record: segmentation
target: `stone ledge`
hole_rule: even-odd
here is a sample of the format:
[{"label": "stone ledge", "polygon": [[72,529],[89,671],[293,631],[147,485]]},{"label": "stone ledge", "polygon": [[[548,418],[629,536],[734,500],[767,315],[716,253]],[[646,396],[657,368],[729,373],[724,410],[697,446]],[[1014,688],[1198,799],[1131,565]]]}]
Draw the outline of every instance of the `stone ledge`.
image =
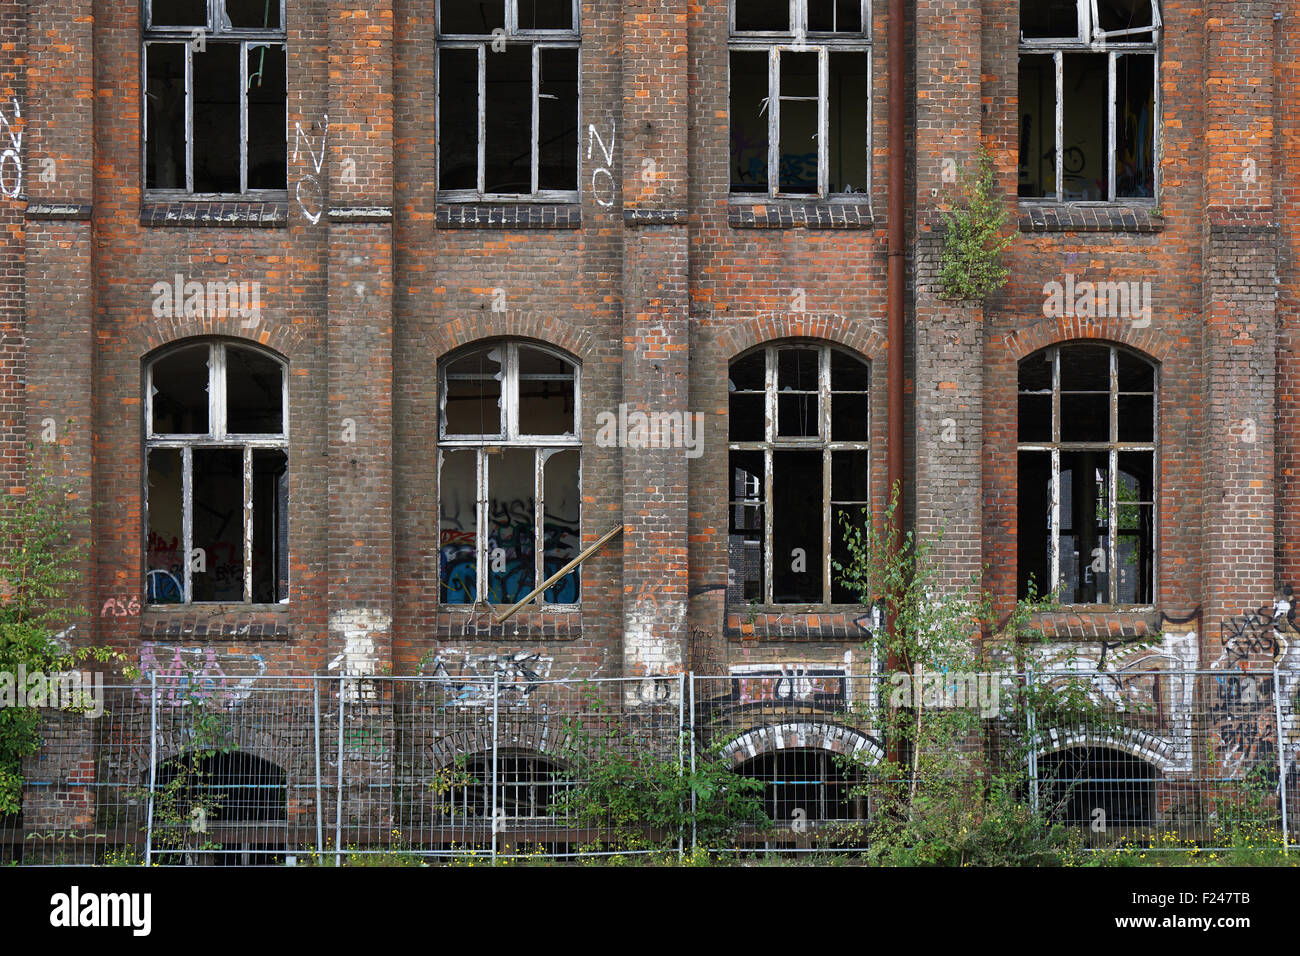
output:
[{"label": "stone ledge", "polygon": [[1113,232],[1158,233],[1165,229],[1165,218],[1155,215],[1153,207],[1137,205],[1085,205],[1022,203],[1019,207],[1019,232],[1024,233],[1078,232]]},{"label": "stone ledge", "polygon": [[870,204],[861,203],[798,202],[771,200],[759,203],[730,203],[728,209],[728,223],[733,228],[748,228],[869,229],[875,225]]},{"label": "stone ledge", "polygon": [[439,203],[435,210],[437,228],[518,229],[567,229],[581,227],[581,205],[577,203],[549,204],[473,204]]},{"label": "stone ledge", "polygon": [[146,201],[141,205],[140,222],[142,226],[183,227],[239,227],[278,228],[288,226],[288,199],[264,201]]}]

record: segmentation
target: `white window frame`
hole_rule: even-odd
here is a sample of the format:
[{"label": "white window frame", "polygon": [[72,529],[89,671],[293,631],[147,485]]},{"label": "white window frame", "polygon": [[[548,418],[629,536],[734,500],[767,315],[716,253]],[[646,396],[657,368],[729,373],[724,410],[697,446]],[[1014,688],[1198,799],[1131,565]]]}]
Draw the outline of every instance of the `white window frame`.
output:
[{"label": "white window frame", "polygon": [[[769,56],[767,97],[768,141],[768,197],[809,201],[870,202],[873,173],[872,139],[873,135],[874,91],[873,77],[874,55],[871,26],[871,0],[860,0],[863,29],[861,33],[833,33],[808,31],[807,0],[789,0],[791,31],[741,31],[736,28],[737,0],[730,0],[730,41],[728,45],[728,97],[731,91],[730,54],[734,52],[767,52]],[[867,180],[859,191],[833,194],[829,190],[829,54],[833,52],[859,52],[867,54],[867,138],[864,144]],[[816,53],[818,57],[818,186],[815,194],[780,191],[780,105],[783,100],[810,100],[810,97],[782,97],[780,90],[780,56],[785,53]],[[762,193],[731,193],[732,200],[738,202],[763,202]]]},{"label": "white window frame", "polygon": [[[1055,594],[1062,585],[1060,546],[1061,522],[1061,452],[1080,451],[1106,452],[1108,464],[1107,501],[1108,540],[1106,557],[1108,601],[1099,606],[1152,611],[1159,593],[1160,516],[1160,458],[1159,445],[1160,423],[1160,370],[1158,364],[1140,353],[1105,342],[1074,341],[1060,343],[1027,357],[1023,362],[1050,356],[1053,362],[1052,395],[1052,442],[1017,442],[1017,452],[1047,452],[1051,454],[1050,507],[1048,538],[1050,579],[1045,592]],[[1118,594],[1119,529],[1118,510],[1122,506],[1118,496],[1119,456],[1121,452],[1151,452],[1153,471],[1152,484],[1151,603],[1135,605],[1119,604],[1113,600]],[[1110,349],[1109,381],[1110,441],[1061,442],[1061,406],[1060,353],[1063,348],[1103,344]],[[1119,355],[1123,350],[1152,368],[1153,442],[1119,442]],[[1070,604],[1065,607],[1092,608],[1100,605]]]},{"label": "white window frame", "polygon": [[[578,131],[576,176],[577,185],[583,182],[581,138],[582,124],[582,63],[579,2],[572,0],[572,29],[523,30],[518,27],[518,0],[505,0],[505,25],[503,35],[442,33],[440,18],[435,61],[435,108],[437,199],[448,202],[579,202],[579,190],[539,189],[540,143],[540,89],[541,51],[549,49],[577,50],[578,88],[576,126]],[[532,117],[530,190],[526,193],[496,193],[486,191],[486,66],[494,43],[503,39],[509,44],[518,46],[528,44],[531,48]],[[477,181],[474,189],[441,189],[441,51],[445,49],[473,49],[478,51]],[[432,0],[439,10],[443,0]]]},{"label": "white window frame", "polygon": [[[286,154],[286,188],[251,190],[248,186],[248,90],[250,57],[258,48],[276,45],[284,47],[286,55],[286,87],[285,136],[288,143],[288,51],[286,22],[286,0],[280,0],[280,28],[232,28],[225,13],[225,0],[207,0],[206,26],[200,27],[152,26],[152,0],[143,0],[145,29],[141,52],[141,185],[147,198],[157,200],[176,198],[193,199],[243,197],[274,199],[287,198],[287,149]],[[240,46],[240,188],[236,193],[198,193],[194,191],[193,57],[196,44],[206,45],[209,41]],[[185,99],[185,188],[147,188],[149,111],[148,88],[148,60],[150,47],[159,43],[172,44],[183,43]]]},{"label": "white window frame", "polygon": [[[868,386],[871,380],[871,362],[848,351],[822,342],[792,340],[766,345],[733,358],[729,365],[761,352],[765,357],[764,439],[751,441],[729,441],[728,449],[727,509],[735,507],[730,456],[732,452],[762,452],[764,456],[763,497],[763,606],[789,612],[801,609],[821,609],[859,605],[831,603],[834,590],[832,557],[834,552],[830,537],[822,557],[822,601],[814,604],[775,603],[773,568],[774,559],[773,456],[779,450],[822,450],[822,521],[829,537],[841,532],[833,520],[837,503],[832,496],[832,465],[834,452],[861,451],[866,453],[867,493],[871,499],[872,441],[832,441],[831,355],[837,351],[863,365],[867,372]],[[778,355],[783,350],[818,350],[818,436],[778,436]],[[866,434],[871,436],[872,394],[868,387],[868,416]]]},{"label": "white window frame", "polygon": [[[1153,14],[1153,27],[1118,31],[1100,30],[1097,0],[1076,0],[1078,32],[1074,37],[1052,38],[1020,38],[1019,53],[1021,58],[1028,55],[1051,56],[1054,64],[1055,80],[1055,196],[1023,197],[1020,202],[1035,204],[1088,205],[1139,205],[1158,206],[1161,189],[1162,121],[1162,92],[1160,80],[1160,44],[1163,22],[1160,15],[1159,0],[1150,0]],[[1099,200],[1066,199],[1064,189],[1064,54],[1081,52],[1105,54],[1107,58],[1108,111],[1107,134],[1107,198]],[[1153,80],[1153,197],[1117,197],[1116,175],[1118,142],[1117,99],[1118,95],[1117,68],[1119,56],[1148,56],[1152,58]],[[1138,34],[1150,34],[1150,40],[1135,41],[1123,39]],[[1025,4],[1034,0],[1020,0]]]},{"label": "white window frame", "polygon": [[[183,341],[151,359],[145,370],[145,447],[143,504],[144,552],[147,561],[149,525],[149,459],[153,450],[176,449],[181,451],[182,475],[182,602],[147,605],[165,609],[199,605],[252,605],[253,543],[253,451],[262,449],[282,451],[289,465],[289,427],[288,364],[278,356],[248,343],[217,341]],[[193,453],[195,449],[240,449],[243,456],[244,548],[242,601],[194,601],[192,595],[192,571],[190,557],[193,551]],[[156,434],[153,430],[154,366],[174,353],[198,345],[208,347],[208,433]],[[245,348],[278,363],[282,374],[282,429],[280,433],[244,434],[227,432],[227,345]],[[286,595],[275,606],[287,604],[290,584],[286,580]],[[148,570],[145,566],[145,594],[148,595]]]},{"label": "white window frame", "polygon": [[[437,463],[438,495],[438,532],[441,537],[443,453],[460,450],[476,450],[475,485],[476,493],[475,536],[476,602],[468,604],[440,604],[443,608],[469,610],[488,601],[490,481],[487,457],[508,449],[534,451],[534,587],[545,581],[545,466],[547,457],[538,452],[577,450],[579,458],[578,477],[580,502],[582,493],[581,384],[581,365],[575,358],[542,343],[526,340],[510,339],[492,343],[476,343],[448,355],[440,363],[438,375],[439,397],[439,445]],[[496,433],[446,435],[447,367],[462,356],[489,345],[503,349],[500,405],[503,429]],[[519,423],[519,347],[537,350],[565,362],[573,371],[574,394],[573,431],[560,435],[533,435],[520,432]],[[581,604],[582,577],[579,573],[577,601],[571,604],[543,603],[546,609],[575,609]],[[584,517],[579,514],[579,541],[584,527]],[[438,594],[441,599],[442,580],[439,568]]]}]

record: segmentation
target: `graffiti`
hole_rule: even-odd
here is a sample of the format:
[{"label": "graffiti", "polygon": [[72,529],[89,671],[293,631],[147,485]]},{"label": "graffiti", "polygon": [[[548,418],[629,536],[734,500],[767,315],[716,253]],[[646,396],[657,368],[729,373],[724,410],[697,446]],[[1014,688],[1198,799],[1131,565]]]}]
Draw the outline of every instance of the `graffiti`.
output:
[{"label": "graffiti", "polygon": [[118,617],[129,616],[138,616],[141,612],[141,605],[137,597],[133,596],[129,598],[117,598],[111,597],[107,598],[100,612],[100,617],[114,616]]},{"label": "graffiti", "polygon": [[775,703],[812,703],[820,705],[841,704],[848,700],[848,671],[841,667],[823,667],[801,664],[737,665],[731,667],[731,700],[738,704]]},{"label": "graffiti", "polygon": [[[594,200],[603,207],[612,207],[616,194],[616,182],[611,170],[613,165],[615,152],[615,121],[611,118],[608,145],[592,123],[588,126],[588,140],[587,159],[591,160],[594,146],[598,143],[604,160],[604,165],[597,164],[593,169],[591,180],[591,190]],[[604,176],[606,195],[602,197],[602,192],[597,185]]]},{"label": "graffiti", "polygon": [[[230,704],[241,702],[250,696],[256,679],[266,673],[267,665],[262,655],[223,655],[225,667],[220,663],[214,647],[189,648],[178,646],[168,646],[147,642],[140,647],[140,669],[147,680],[156,675],[159,702],[166,706],[185,706],[197,700],[214,700]],[[228,674],[226,670],[237,666],[246,671],[251,666],[254,673]],[[149,700],[149,690],[141,689],[136,691],[137,698],[143,701]],[[172,653],[170,661],[166,660],[168,650]]]},{"label": "graffiti", "polygon": [[345,750],[369,756],[385,757],[388,751],[381,734],[364,727],[352,727],[345,732]]},{"label": "graffiti", "polygon": [[329,126],[328,114],[324,114],[321,134],[318,142],[319,152],[315,148],[310,137],[303,131],[301,123],[295,121],[295,147],[292,159],[294,163],[298,161],[300,143],[304,140],[313,171],[305,175],[295,183],[294,195],[300,209],[309,222],[314,225],[319,222],[324,211],[324,191],[321,177],[325,155],[325,148]]},{"label": "graffiti", "polygon": [[23,186],[22,145],[23,132],[15,130],[15,125],[22,119],[19,100],[15,97],[11,101],[13,109],[13,116],[12,120],[5,116],[3,110],[0,110],[0,125],[8,136],[9,144],[0,154],[0,195],[10,199],[16,199],[21,195]]},{"label": "graffiti", "polygon": [[[525,499],[492,499],[489,505],[488,566],[488,602],[496,604],[510,604],[522,599],[535,587],[535,498]],[[440,579],[444,587],[443,602],[449,604],[473,604],[477,599],[477,535],[472,531],[444,527],[440,533]],[[581,549],[578,519],[546,514],[543,527],[543,568],[544,580],[559,571]],[[578,600],[579,575],[575,569],[547,590],[543,596],[544,603],[573,604]],[[443,524],[460,524],[459,515],[443,512]]]},{"label": "graffiti", "polygon": [[[500,697],[512,701],[526,701],[549,676],[554,659],[535,652],[520,651],[513,654],[463,655],[463,661],[458,673],[453,674],[448,660],[441,655],[433,656],[428,672],[457,703],[468,705],[491,705],[493,693],[493,677]],[[423,665],[420,673],[427,673]]]}]

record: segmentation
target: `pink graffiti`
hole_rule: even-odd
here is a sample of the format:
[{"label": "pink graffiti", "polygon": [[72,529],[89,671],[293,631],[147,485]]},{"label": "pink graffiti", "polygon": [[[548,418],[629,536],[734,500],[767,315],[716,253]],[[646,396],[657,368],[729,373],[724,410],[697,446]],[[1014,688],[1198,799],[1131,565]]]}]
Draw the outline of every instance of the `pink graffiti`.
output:
[{"label": "pink graffiti", "polygon": [[[197,700],[216,699],[222,701],[234,701],[246,699],[251,692],[253,677],[232,680],[218,662],[214,648],[191,649],[173,647],[170,663],[160,663],[155,653],[158,644],[146,643],[141,647],[140,668],[145,675],[156,674],[160,703],[171,706],[183,706]],[[253,655],[251,659],[259,666],[259,675],[265,671],[265,660],[259,655]],[[142,689],[136,691],[138,699],[149,700],[149,691]]]}]

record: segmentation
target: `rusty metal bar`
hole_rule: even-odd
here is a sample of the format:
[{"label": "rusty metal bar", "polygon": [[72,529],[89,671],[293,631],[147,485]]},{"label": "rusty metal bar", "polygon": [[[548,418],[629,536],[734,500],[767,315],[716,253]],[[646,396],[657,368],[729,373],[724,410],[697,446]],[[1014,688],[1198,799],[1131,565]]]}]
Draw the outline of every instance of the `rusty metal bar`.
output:
[{"label": "rusty metal bar", "polygon": [[495,623],[503,623],[529,603],[538,595],[579,565],[624,529],[621,524],[611,529],[573,559],[536,587],[526,596],[506,610],[502,615],[492,617]]}]

